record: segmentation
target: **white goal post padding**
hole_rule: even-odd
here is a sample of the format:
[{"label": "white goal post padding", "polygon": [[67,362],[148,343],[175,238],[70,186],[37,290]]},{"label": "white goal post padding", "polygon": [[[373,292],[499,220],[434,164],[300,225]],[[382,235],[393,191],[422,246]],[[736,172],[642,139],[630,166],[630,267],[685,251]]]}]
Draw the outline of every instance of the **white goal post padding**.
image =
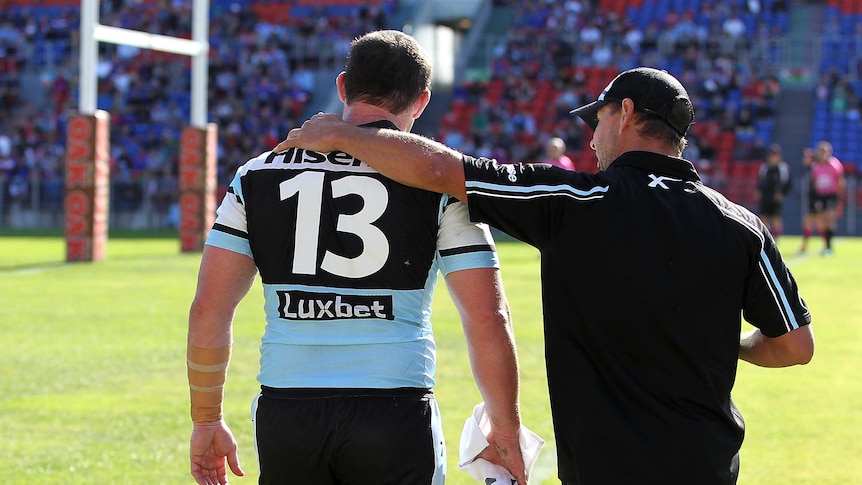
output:
[{"label": "white goal post padding", "polygon": [[207,79],[209,44],[208,40],[209,0],[194,0],[192,13],[193,19],[192,40],[103,25],[98,24],[99,0],[81,0],[81,12],[79,83],[79,113],[84,114],[94,114],[97,108],[97,81],[96,66],[98,62],[98,42],[112,43],[189,56],[193,57],[192,65],[190,126],[202,128],[207,125]]}]

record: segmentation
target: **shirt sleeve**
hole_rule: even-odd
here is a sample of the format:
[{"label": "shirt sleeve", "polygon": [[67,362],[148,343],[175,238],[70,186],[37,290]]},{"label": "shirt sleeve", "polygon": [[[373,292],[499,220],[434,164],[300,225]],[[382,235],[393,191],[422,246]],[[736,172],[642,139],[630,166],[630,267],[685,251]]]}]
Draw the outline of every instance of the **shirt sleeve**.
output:
[{"label": "shirt sleeve", "polygon": [[241,184],[241,168],[230,184],[223,200],[217,211],[215,222],[207,238],[205,244],[217,247],[253,257],[249,242],[245,206]]},{"label": "shirt sleeve", "polygon": [[469,220],[468,211],[465,204],[449,196],[444,196],[442,213],[438,230],[437,246],[440,271],[444,276],[454,271],[477,268],[499,268],[499,262],[494,241],[487,225],[482,223],[474,223]]},{"label": "shirt sleeve", "polygon": [[464,160],[467,196],[471,219],[488,223],[517,239],[540,249],[556,238],[566,223],[566,218],[604,197],[608,190],[608,185],[603,183],[595,176],[581,172],[575,172],[545,164],[499,164],[493,160],[465,156]]},{"label": "shirt sleeve", "polygon": [[772,338],[777,337],[802,326],[810,324],[811,316],[808,307],[799,294],[797,283],[784,262],[772,238],[766,236],[758,257],[757,263],[752,269],[746,291],[743,306],[743,317],[750,323],[761,330],[764,335]]}]

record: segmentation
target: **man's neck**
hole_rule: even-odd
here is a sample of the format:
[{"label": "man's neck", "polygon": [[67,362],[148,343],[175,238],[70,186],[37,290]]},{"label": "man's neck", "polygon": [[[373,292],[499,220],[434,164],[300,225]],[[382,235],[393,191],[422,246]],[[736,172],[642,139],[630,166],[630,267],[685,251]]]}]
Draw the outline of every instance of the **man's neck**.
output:
[{"label": "man's neck", "polygon": [[412,126],[412,119],[404,115],[396,115],[385,109],[380,107],[364,103],[354,103],[345,106],[342,117],[345,121],[355,125],[360,125],[383,120],[389,121],[396,125],[400,131],[409,131]]}]

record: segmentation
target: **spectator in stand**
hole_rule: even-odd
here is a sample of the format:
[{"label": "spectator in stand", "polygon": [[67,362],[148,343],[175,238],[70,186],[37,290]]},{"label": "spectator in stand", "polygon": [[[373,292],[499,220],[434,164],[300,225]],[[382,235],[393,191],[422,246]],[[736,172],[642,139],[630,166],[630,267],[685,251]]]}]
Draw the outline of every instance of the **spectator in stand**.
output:
[{"label": "spectator in stand", "polygon": [[833,114],[840,115],[845,114],[848,108],[848,96],[849,88],[846,77],[841,77],[837,84],[832,89],[830,100],[830,110]]},{"label": "spectator in stand", "polygon": [[735,45],[742,42],[746,33],[746,27],[744,22],[740,17],[735,8],[731,15],[726,18],[722,25],[722,30],[734,47]]},{"label": "spectator in stand", "polygon": [[[771,119],[775,115],[757,98],[763,96],[769,103],[778,90],[777,80],[769,77],[772,51],[727,49],[736,45],[722,29],[724,20],[731,19],[728,27],[743,47],[747,47],[748,41],[744,35],[746,22],[754,19],[761,23],[768,22],[764,9],[753,11],[744,7],[736,8],[725,2],[715,4],[705,3],[702,10],[674,12],[653,22],[644,32],[595,2],[572,2],[564,19],[559,7],[551,7],[543,0],[528,0],[514,4],[521,14],[492,60],[493,78],[507,81],[510,76],[528,78],[536,68],[528,63],[538,58],[544,59],[538,75],[553,74],[554,93],[563,93],[576,89],[592,98],[600,87],[588,85],[584,67],[598,65],[608,61],[593,56],[602,52],[597,46],[604,43],[611,48],[613,64],[619,71],[638,65],[651,65],[671,70],[682,69],[686,74],[680,78],[686,86],[709,85],[710,91],[694,101],[698,112],[711,115],[703,117],[702,123],[727,116],[728,130],[732,130],[735,117],[742,100],[752,110],[755,121],[761,119],[761,112]],[[517,161],[517,155],[524,153],[542,153],[541,137],[536,137],[532,147],[524,147],[516,131],[509,147],[504,147],[505,159]],[[540,129],[567,120],[567,116],[554,97],[540,123]],[[741,86],[750,84],[751,79],[765,79],[753,98],[739,99]],[[520,108],[494,100],[506,119],[513,117]],[[490,135],[486,129],[475,133],[480,139],[478,145],[489,143]],[[783,35],[769,26],[763,26],[764,35]],[[581,151],[583,143],[567,143],[574,151]],[[664,52],[658,48],[659,41],[663,43]],[[521,138],[529,143],[531,136]],[[579,103],[568,103],[569,108]],[[569,68],[574,64],[581,68]]]},{"label": "spectator in stand", "polygon": [[[567,66],[595,63],[591,56],[597,52],[578,39],[583,28],[594,46],[597,38],[611,46],[614,66],[620,70],[636,65],[654,65],[675,72],[680,58],[659,56],[656,46],[660,33],[676,27],[698,35],[677,35],[672,52],[675,57],[685,49],[687,75],[683,82],[690,89],[718,72],[715,91],[694,106],[699,113],[722,112],[729,96],[727,72],[741,71],[752,75],[772,64],[757,50],[733,52],[738,59],[718,58],[721,49],[712,45],[721,35],[722,20],[732,15],[729,2],[704,3],[693,18],[685,10],[666,18],[656,18],[643,30],[594,1],[548,2],[544,0],[502,1],[530,15],[519,18],[492,62],[497,78],[535,76],[532,80],[553,79],[553,93],[571,91],[591,99],[602,86],[594,87],[582,70],[576,72]],[[265,75],[289,80],[306,63],[313,68],[342,58],[351,39],[385,22],[385,14],[398,4],[389,0],[351,15],[336,17],[324,15],[309,20],[294,18],[281,24],[258,18],[253,9],[240,2],[229,7],[215,5],[210,30],[212,81],[210,85],[211,118],[219,123],[219,161],[241,159],[245,153],[266,149],[264,136],[244,137],[236,133],[281,133],[295,125],[310,101],[308,76],[300,73],[294,97],[281,99],[255,121],[241,115],[249,109],[248,100],[257,99],[254,82]],[[126,46],[105,46],[101,53],[114,69],[100,84],[100,100],[110,100],[112,117],[111,144],[124,147],[133,156],[146,151],[148,144],[165,145],[158,132],[146,134],[156,126],[182,127],[187,123],[189,102],[178,93],[188,92],[187,64],[173,62],[180,70],[167,69],[161,53]],[[56,19],[24,15],[4,8],[0,15],[5,55],[0,54],[0,66],[12,66],[14,71],[0,69],[0,128],[10,132],[17,121],[50,106],[21,105],[19,89],[21,70],[33,69],[33,60],[25,54],[32,51],[34,42],[50,38],[59,43],[71,41],[76,33],[78,8],[71,8]],[[135,2],[121,0],[101,2],[101,23],[124,28],[156,31],[161,34],[187,36],[191,33],[189,1],[165,2]],[[497,139],[505,136],[492,121],[467,135],[484,151],[502,150],[501,159],[513,160],[516,154],[543,152],[542,137],[517,138],[518,132],[500,144]],[[551,97],[538,121],[540,132],[548,124],[584,128],[568,122],[565,106],[556,105]],[[565,140],[571,151],[582,152],[582,136],[563,127],[551,131]],[[74,72],[76,58],[57,59],[57,69],[45,77],[49,92],[56,78],[53,73]],[[512,117],[514,108],[494,100],[495,115],[504,127]],[[76,78],[65,76],[68,86],[60,87],[59,106],[69,107],[67,93],[77,92]],[[62,126],[66,112],[47,117],[57,140],[65,139]],[[155,100],[171,99],[180,108],[165,111],[143,109]],[[236,168],[220,161],[219,173],[230,174]],[[153,174],[146,170],[135,173],[136,183]],[[705,29],[707,41],[693,41]],[[741,8],[737,13],[743,16],[754,15]],[[535,101],[538,93],[533,93],[526,102]],[[697,26],[686,25],[692,19]]]},{"label": "spectator in stand", "polygon": [[[0,159],[10,156],[12,151],[12,142],[10,137],[4,133],[0,133]],[[2,169],[2,164],[0,164],[0,169]]]},{"label": "spectator in stand", "polygon": [[750,141],[755,133],[755,128],[753,115],[751,107],[744,103],[736,114],[735,120],[733,124],[737,138],[742,138],[748,141]]},{"label": "spectator in stand", "polygon": [[859,121],[862,114],[859,97],[856,92],[851,89],[848,93],[848,107],[846,112],[846,116],[848,120],[855,121]]}]

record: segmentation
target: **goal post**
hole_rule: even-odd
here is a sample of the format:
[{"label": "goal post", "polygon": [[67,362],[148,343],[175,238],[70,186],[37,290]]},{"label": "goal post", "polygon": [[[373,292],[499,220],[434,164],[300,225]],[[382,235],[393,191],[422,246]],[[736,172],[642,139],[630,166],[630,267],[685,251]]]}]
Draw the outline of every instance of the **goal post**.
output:
[{"label": "goal post", "polygon": [[67,127],[65,162],[65,228],[66,262],[103,260],[105,256],[108,226],[109,184],[109,116],[106,111],[98,110],[91,114],[70,116]]},{"label": "goal post", "polygon": [[[79,93],[78,112],[70,116],[70,128],[66,143],[66,173],[87,173],[94,178],[82,186],[82,178],[67,175],[65,205],[67,253],[66,261],[97,261],[104,258],[108,227],[107,183],[109,176],[107,158],[109,154],[109,113],[97,109],[97,83],[98,43],[103,42],[184,55],[192,57],[190,123],[181,136],[180,150],[181,192],[177,197],[181,202],[185,196],[186,204],[180,203],[180,244],[182,252],[201,251],[213,217],[205,211],[215,211],[215,137],[218,129],[214,123],[207,123],[207,101],[209,0],[194,0],[192,14],[192,40],[99,24],[99,0],[81,0],[79,56]],[[192,196],[198,199],[195,204],[187,203]],[[79,130],[73,133],[72,126]]]}]

